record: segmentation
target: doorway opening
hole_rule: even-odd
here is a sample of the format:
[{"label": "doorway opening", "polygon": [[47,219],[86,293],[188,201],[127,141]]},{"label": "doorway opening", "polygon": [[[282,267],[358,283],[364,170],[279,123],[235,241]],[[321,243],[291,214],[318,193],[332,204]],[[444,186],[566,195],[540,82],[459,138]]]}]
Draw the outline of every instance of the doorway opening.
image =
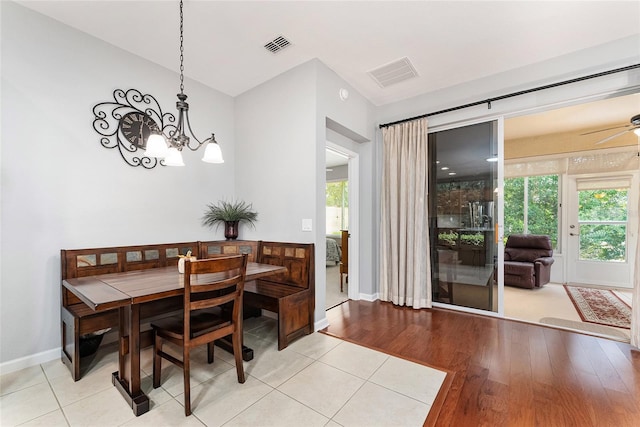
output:
[{"label": "doorway opening", "polygon": [[581,314],[572,296],[576,292],[570,288],[576,286],[587,289],[585,295],[595,289],[604,291],[616,303],[621,299],[630,312],[633,269],[638,223],[637,211],[633,207],[638,205],[638,172],[640,147],[638,138],[631,132],[619,132],[628,127],[629,118],[637,113],[640,94],[632,94],[505,119],[505,178],[504,193],[505,239],[511,232],[549,235],[553,245],[553,259],[550,282],[539,288],[527,289],[505,285],[505,317],[593,334],[623,341],[629,341],[629,329],[594,323]]},{"label": "doorway opening", "polygon": [[336,306],[348,300],[348,292],[349,278],[348,274],[349,232],[349,156],[339,149],[326,147],[326,182],[325,186],[326,234],[326,294],[325,304],[327,310]]}]

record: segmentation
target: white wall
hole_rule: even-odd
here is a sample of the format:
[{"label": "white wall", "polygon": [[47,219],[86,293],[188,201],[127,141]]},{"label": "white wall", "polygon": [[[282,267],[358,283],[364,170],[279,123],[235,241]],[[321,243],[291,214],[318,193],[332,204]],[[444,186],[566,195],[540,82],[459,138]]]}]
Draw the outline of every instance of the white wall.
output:
[{"label": "white wall", "polygon": [[[325,169],[326,117],[331,117],[354,132],[371,137],[374,131],[372,105],[318,60],[311,60],[237,97],[235,109],[237,149],[236,176],[236,193],[238,197],[252,203],[259,213],[259,220],[255,230],[248,228],[242,230],[240,238],[287,241],[312,242],[316,244],[316,307],[315,318],[317,323],[325,319],[325,232],[324,193]],[[365,196],[360,205],[368,206],[360,220],[367,235],[372,228],[369,197]],[[361,259],[360,267],[365,277],[370,281],[372,267],[371,258],[368,254]],[[364,164],[371,164],[370,144],[358,144],[356,150],[363,155]],[[352,95],[347,103],[340,102],[337,90],[342,87],[348,87]],[[313,232],[302,232],[301,223],[304,218],[313,220]],[[371,181],[371,167],[365,167],[364,182]],[[365,193],[373,190],[365,188]]]},{"label": "white wall", "polygon": [[165,69],[10,2],[2,2],[2,136],[0,321],[1,341],[0,362],[32,363],[37,358],[59,357],[60,337],[60,249],[215,239],[222,238],[222,231],[209,231],[201,226],[200,219],[207,203],[234,195],[234,99],[188,79],[184,82],[191,108],[191,122],[200,139],[214,131],[227,161],[222,165],[205,164],[199,160],[203,152],[185,152],[185,168],[158,167],[148,170],[127,166],[116,151],[103,148],[93,127],[93,105],[111,100],[113,89],[136,88],[157,98],[164,110],[174,112],[179,79],[174,71]]},{"label": "white wall", "polygon": [[[325,223],[325,154],[327,140],[344,147],[358,156],[358,206],[350,206],[350,215],[358,217],[357,226],[351,221],[349,225],[350,231],[350,261],[358,264],[357,271],[350,270],[349,283],[357,288],[359,293],[358,298],[370,296],[377,292],[377,270],[375,261],[377,250],[378,224],[375,215],[379,208],[375,204],[375,196],[379,190],[375,185],[374,165],[375,161],[374,151],[375,123],[375,107],[324,64],[317,62],[318,77],[317,88],[318,105],[317,118],[317,134],[318,142],[316,151],[318,172],[316,184],[317,198],[322,224]],[[322,248],[321,267],[324,279],[325,267],[325,230],[317,229],[317,240]],[[341,88],[347,89],[350,95],[345,101],[338,96]],[[323,290],[326,286],[325,280],[322,280]]]},{"label": "white wall", "polygon": [[314,228],[318,224],[316,210],[314,188],[316,171],[315,158],[315,73],[313,64],[309,62],[285,73],[237,97],[235,110],[237,153],[235,182],[237,197],[253,204],[259,215],[255,230],[248,228],[240,230],[240,238],[314,243],[314,234],[300,230],[302,218],[312,219]]}]

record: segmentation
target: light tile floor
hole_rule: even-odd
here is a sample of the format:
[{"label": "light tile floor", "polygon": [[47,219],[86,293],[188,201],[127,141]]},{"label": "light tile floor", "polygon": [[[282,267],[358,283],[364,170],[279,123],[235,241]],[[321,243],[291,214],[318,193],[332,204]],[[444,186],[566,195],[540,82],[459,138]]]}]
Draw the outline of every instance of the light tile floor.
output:
[{"label": "light tile floor", "polygon": [[283,351],[277,351],[277,326],[275,320],[262,317],[247,320],[245,326],[245,344],[254,349],[254,360],[245,363],[246,383],[238,384],[232,355],[216,348],[215,364],[206,364],[206,348],[199,349],[192,357],[191,390],[193,416],[184,417],[182,375],[180,370],[168,362],[163,362],[162,387],[154,390],[151,383],[152,349],[144,349],[142,356],[142,387],[151,399],[151,410],[137,418],[111,383],[111,373],[117,370],[117,358],[114,344],[103,345],[93,361],[91,368],[79,382],[73,382],[65,366],[58,360],[0,376],[0,425],[49,426],[259,426],[422,426],[447,373],[318,333],[311,334],[295,341]]},{"label": "light tile floor", "polygon": [[326,283],[325,306],[327,310],[348,300],[348,284],[346,280],[347,275],[343,276],[343,292],[340,291],[340,269],[339,265],[326,264]]}]

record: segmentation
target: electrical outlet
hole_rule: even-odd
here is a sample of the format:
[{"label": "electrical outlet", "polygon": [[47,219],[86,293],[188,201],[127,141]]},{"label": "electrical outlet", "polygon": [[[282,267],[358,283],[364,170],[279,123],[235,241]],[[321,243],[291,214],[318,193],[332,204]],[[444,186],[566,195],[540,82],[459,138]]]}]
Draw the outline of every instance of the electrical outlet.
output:
[{"label": "electrical outlet", "polygon": [[302,231],[312,231],[312,219],[302,219]]}]

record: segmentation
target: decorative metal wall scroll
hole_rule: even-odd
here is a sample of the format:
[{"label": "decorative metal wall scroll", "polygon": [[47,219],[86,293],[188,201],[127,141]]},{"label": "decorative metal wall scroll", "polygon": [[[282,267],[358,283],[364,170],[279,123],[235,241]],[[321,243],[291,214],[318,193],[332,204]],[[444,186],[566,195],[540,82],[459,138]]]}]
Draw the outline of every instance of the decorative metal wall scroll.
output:
[{"label": "decorative metal wall scroll", "polygon": [[128,165],[135,167],[141,166],[146,169],[153,169],[157,164],[164,165],[163,161],[156,158],[144,156],[147,139],[152,132],[161,132],[168,135],[175,133],[176,128],[174,115],[170,113],[163,113],[158,101],[151,94],[143,94],[135,89],[124,90],[116,89],[113,93],[114,101],[103,102],[94,106],[93,111],[94,115],[93,128],[101,135],[100,142],[103,147],[110,149],[117,149],[121,156]]}]

